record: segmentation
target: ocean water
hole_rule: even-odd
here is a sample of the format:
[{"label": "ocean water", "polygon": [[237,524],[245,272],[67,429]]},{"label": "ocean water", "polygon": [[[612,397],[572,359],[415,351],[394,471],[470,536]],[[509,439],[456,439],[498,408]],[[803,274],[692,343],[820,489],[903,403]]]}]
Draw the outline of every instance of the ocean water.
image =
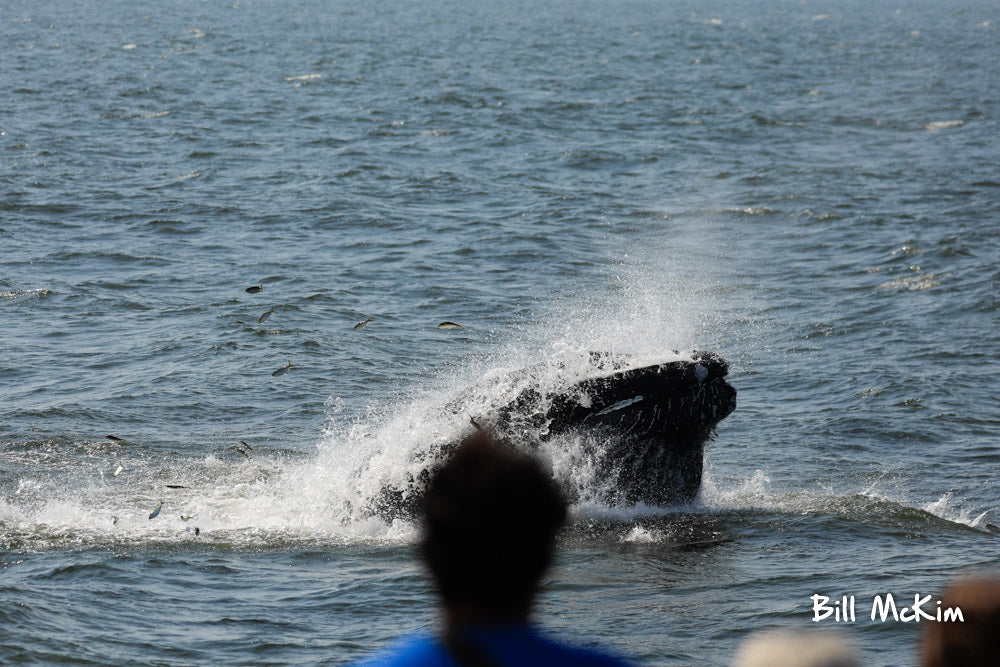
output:
[{"label": "ocean water", "polygon": [[[414,556],[415,528],[402,520],[388,525],[362,511],[381,485],[413,471],[420,454],[465,425],[440,407],[469,387],[537,362],[569,367],[595,349],[650,362],[690,348],[712,350],[728,358],[739,405],[706,449],[706,479],[696,502],[680,507],[608,507],[584,493],[540,598],[537,617],[545,627],[573,641],[611,646],[644,665],[726,665],[749,632],[777,626],[839,628],[863,650],[868,665],[912,664],[923,623],[869,621],[872,596],[937,595],[951,577],[1000,564],[1000,382],[1000,10],[994,2],[690,1],[470,2],[66,2],[2,0],[0,26],[0,662],[182,664],[343,664],[438,622],[432,590]],[[812,594],[858,597],[857,623],[812,622]],[[584,492],[595,482],[566,439],[542,452]],[[476,398],[484,410],[503,399],[499,390]]]}]

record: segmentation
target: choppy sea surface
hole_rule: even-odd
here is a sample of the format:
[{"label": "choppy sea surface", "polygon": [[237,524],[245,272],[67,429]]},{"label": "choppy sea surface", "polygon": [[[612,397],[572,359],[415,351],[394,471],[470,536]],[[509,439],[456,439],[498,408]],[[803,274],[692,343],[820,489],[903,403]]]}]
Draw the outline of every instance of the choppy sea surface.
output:
[{"label": "choppy sea surface", "polygon": [[[706,450],[706,479],[697,501],[681,507],[609,507],[582,495],[537,608],[542,626],[575,642],[610,646],[644,665],[726,665],[750,631],[812,624],[812,594],[857,596],[858,621],[840,625],[873,665],[913,664],[922,623],[869,621],[873,595],[935,595],[962,572],[1000,565],[1000,166],[1000,7],[987,1],[492,2],[66,2],[2,0],[0,18],[0,662],[182,664],[342,664],[437,623],[432,591],[413,554],[414,526],[384,522],[360,510],[387,480],[402,479],[427,447],[467,426],[440,406],[466,387],[534,363],[569,364],[596,349],[647,360],[692,348],[727,357],[739,403]],[[543,453],[582,490],[593,481],[566,461],[574,442],[556,441]]]}]

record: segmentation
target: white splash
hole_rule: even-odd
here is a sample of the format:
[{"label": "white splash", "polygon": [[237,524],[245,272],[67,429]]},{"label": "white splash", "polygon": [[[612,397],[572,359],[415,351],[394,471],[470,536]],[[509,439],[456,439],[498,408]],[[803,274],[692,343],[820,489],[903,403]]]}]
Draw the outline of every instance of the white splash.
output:
[{"label": "white splash", "polygon": [[946,121],[936,121],[927,123],[924,125],[924,129],[930,131],[937,131],[957,127],[964,125],[964,121],[960,120],[948,120]]},{"label": "white splash", "polygon": [[0,291],[0,298],[6,299],[10,301],[14,301],[21,299],[41,298],[49,295],[53,292],[46,288],[36,288],[34,289],[17,289],[5,291]]},{"label": "white splash", "polygon": [[938,500],[926,504],[921,508],[927,512],[945,520],[966,525],[973,528],[982,529],[986,527],[989,510],[976,514],[963,507],[957,507],[953,499],[953,494],[949,492],[942,495]]},{"label": "white splash", "polygon": [[626,534],[620,540],[625,543],[643,543],[641,544],[655,543],[661,541],[662,537],[658,532],[652,529],[648,529],[638,525],[636,525]]}]

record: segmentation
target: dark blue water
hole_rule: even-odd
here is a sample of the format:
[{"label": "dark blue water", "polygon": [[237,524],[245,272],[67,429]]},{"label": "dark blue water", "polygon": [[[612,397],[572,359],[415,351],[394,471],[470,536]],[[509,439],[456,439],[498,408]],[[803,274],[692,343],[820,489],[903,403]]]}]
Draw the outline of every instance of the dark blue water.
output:
[{"label": "dark blue water", "polygon": [[[873,665],[911,664],[922,625],[870,621],[861,604],[877,594],[934,594],[962,571],[998,566],[1000,307],[1000,10],[991,2],[494,2],[370,3],[0,1],[0,661],[159,664],[341,664],[436,621],[432,592],[412,554],[413,526],[383,523],[359,510],[384,483],[403,478],[421,452],[461,427],[440,405],[468,385],[538,362],[572,364],[597,349],[650,361],[694,347],[725,355],[740,402],[706,452],[707,479],[695,504],[675,508],[607,507],[586,494],[597,482],[572,456],[576,443],[558,440],[544,454],[584,492],[537,610],[543,625],[574,640],[613,646],[644,664],[728,664],[741,639],[760,627],[811,625],[811,594],[858,596],[858,622],[843,627]],[[254,447],[249,458],[232,448],[242,440]]]}]

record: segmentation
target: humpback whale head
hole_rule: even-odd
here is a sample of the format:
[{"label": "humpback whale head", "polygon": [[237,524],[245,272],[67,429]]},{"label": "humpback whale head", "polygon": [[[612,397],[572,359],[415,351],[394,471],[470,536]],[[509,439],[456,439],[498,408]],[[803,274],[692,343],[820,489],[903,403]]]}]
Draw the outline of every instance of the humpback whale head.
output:
[{"label": "humpback whale head", "polygon": [[[736,408],[736,391],[726,380],[729,365],[721,356],[706,352],[693,352],[689,358],[648,365],[634,365],[622,356],[592,352],[587,373],[555,388],[533,380],[532,368],[523,372],[528,385],[474,422],[487,424],[508,441],[530,451],[563,436],[580,435],[600,486],[607,491],[602,500],[614,504],[644,504],[659,506],[693,501],[701,485],[704,446],[718,424]],[[455,445],[445,446],[427,456],[427,466],[401,487],[386,487],[373,502],[374,511],[386,518],[409,517],[415,514],[430,474],[449,456]],[[461,404],[451,403],[447,409],[458,414],[464,409]]]},{"label": "humpback whale head", "polygon": [[[590,445],[590,455],[612,503],[665,505],[692,501],[701,485],[704,445],[718,424],[736,408],[736,390],[725,380],[729,366],[721,356],[705,352],[694,352],[690,359],[630,368],[618,359],[610,362],[612,368],[578,382],[552,398],[547,412],[549,437],[567,432],[584,433]],[[605,368],[609,365],[607,355],[593,355]]]}]

